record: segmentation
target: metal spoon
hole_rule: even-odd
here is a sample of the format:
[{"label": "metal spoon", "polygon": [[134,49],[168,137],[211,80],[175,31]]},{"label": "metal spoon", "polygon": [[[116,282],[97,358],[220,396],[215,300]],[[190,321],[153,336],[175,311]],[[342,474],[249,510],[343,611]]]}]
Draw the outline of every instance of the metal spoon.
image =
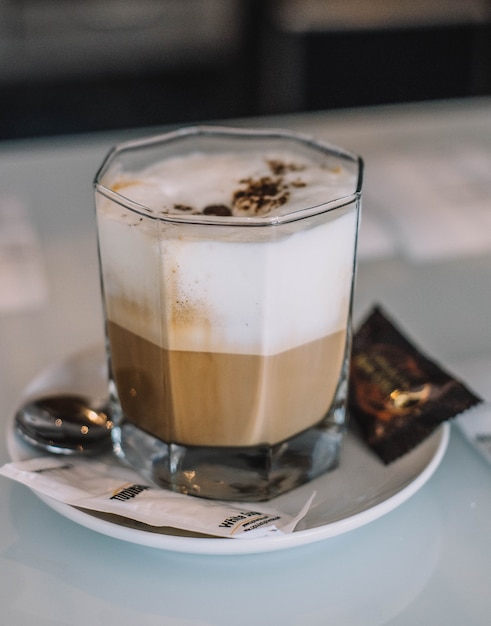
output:
[{"label": "metal spoon", "polygon": [[59,394],[30,400],[17,411],[15,418],[15,425],[17,433],[32,446],[52,453],[69,455],[74,454],[96,454],[108,451],[111,447],[111,430],[113,426],[108,405],[92,406],[89,400],[83,396],[70,394]]}]

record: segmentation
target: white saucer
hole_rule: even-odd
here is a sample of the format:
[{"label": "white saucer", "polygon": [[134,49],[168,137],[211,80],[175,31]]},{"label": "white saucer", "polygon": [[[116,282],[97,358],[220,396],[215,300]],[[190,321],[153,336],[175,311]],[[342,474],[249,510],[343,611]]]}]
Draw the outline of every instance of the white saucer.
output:
[{"label": "white saucer", "polygon": [[[115,516],[90,513],[37,494],[49,507],[80,525],[115,538],[155,548],[187,553],[217,555],[247,554],[279,550],[323,540],[358,528],[393,510],[413,495],[427,482],[443,458],[449,440],[449,424],[444,424],[413,451],[387,467],[350,431],[346,438],[339,468],[305,485],[275,499],[271,505],[287,513],[297,513],[313,491],[317,492],[312,507],[293,533],[253,539],[232,539],[210,538],[168,528],[154,528]],[[106,372],[103,349],[97,346],[49,368],[40,374],[25,391],[24,398],[41,393],[68,391],[104,395],[106,383]],[[12,419],[7,432],[7,445],[12,460],[17,461],[32,457],[37,454],[20,441],[15,434]]]}]

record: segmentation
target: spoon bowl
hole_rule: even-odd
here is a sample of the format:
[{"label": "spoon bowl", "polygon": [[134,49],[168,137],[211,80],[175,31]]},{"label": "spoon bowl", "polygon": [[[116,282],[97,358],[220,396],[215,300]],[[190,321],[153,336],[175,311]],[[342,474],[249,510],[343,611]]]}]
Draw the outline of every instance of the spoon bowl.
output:
[{"label": "spoon bowl", "polygon": [[108,405],[95,406],[84,396],[72,394],[59,394],[33,399],[25,403],[17,412],[15,416],[15,422],[16,432],[30,445],[47,452],[66,455],[79,454],[99,454],[111,450],[111,432],[113,425]]}]

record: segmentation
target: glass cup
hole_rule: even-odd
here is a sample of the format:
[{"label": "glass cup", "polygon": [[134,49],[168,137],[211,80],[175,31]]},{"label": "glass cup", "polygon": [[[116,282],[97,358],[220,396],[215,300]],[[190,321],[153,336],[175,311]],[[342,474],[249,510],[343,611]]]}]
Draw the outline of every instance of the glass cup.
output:
[{"label": "glass cup", "polygon": [[113,445],[116,453],[154,483],[179,492],[209,498],[251,501],[268,500],[337,466],[346,424],[346,405],[351,332],[351,314],[363,162],[357,156],[302,135],[286,131],[194,127],[119,145],[108,154],[95,179],[100,267],[106,328],[110,400],[114,416]]}]

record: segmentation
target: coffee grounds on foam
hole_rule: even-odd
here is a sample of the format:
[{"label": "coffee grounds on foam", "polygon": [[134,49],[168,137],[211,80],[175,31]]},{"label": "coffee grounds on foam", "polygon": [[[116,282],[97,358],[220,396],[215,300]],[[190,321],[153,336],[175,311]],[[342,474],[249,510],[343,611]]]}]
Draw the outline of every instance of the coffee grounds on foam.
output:
[{"label": "coffee grounds on foam", "polygon": [[289,172],[295,172],[304,170],[306,166],[293,163],[287,163],[280,160],[266,160],[267,165],[274,177],[270,176],[264,176],[257,178],[248,177],[239,181],[241,187],[233,192],[230,207],[224,204],[206,206],[202,212],[191,206],[182,204],[174,204],[174,210],[196,214],[220,216],[245,215],[264,215],[288,202],[290,195],[289,187],[300,188],[307,184],[299,178],[290,182],[286,182],[283,176]]},{"label": "coffee grounds on foam", "polygon": [[267,213],[274,209],[279,207],[286,203],[291,195],[282,177],[273,178],[266,176],[257,179],[249,178],[239,181],[246,186],[234,192],[232,202],[234,210],[239,213],[248,213],[259,215]]}]

